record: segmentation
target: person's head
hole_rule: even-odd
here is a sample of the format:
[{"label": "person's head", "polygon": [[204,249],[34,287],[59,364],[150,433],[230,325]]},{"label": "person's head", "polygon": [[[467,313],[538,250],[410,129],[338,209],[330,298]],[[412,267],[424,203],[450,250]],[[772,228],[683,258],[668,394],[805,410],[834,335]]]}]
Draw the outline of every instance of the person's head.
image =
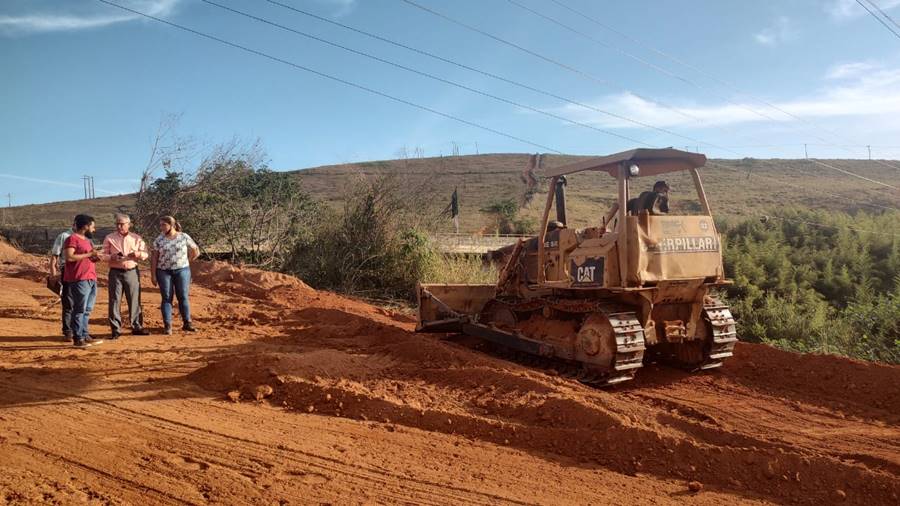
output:
[{"label": "person's head", "polygon": [[660,180],[655,183],[653,189],[654,192],[662,194],[667,195],[670,189],[669,185],[664,181]]},{"label": "person's head", "polygon": [[115,216],[115,222],[116,228],[118,233],[124,236],[128,234],[130,230],[131,223],[130,218],[127,214],[117,213]]},{"label": "person's head", "polygon": [[93,217],[88,215],[80,214],[75,217],[73,226],[76,232],[90,238],[95,230],[95,221]]},{"label": "person's head", "polygon": [[175,218],[171,216],[164,216],[159,219],[159,229],[162,234],[167,235],[177,232],[181,232],[181,226]]}]

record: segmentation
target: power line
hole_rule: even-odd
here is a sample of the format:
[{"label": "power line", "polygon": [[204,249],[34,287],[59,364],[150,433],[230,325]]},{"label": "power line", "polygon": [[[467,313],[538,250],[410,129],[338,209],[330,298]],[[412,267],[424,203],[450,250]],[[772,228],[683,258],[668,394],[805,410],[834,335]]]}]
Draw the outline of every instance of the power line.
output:
[{"label": "power line", "polygon": [[[399,0],[409,5],[456,25],[491,39],[566,70],[598,84],[610,86],[610,83],[591,74],[510,41],[502,38],[418,3],[412,0]],[[654,99],[643,96],[633,92],[629,93],[648,102],[670,110],[680,115],[724,131],[729,130],[716,125],[709,124],[699,117],[686,113],[679,109]],[[768,119],[778,121],[770,116],[748,109],[746,109]],[[826,139],[813,135],[817,140],[834,145]],[[806,123],[800,116],[795,118]],[[743,105],[735,104],[744,109]]]},{"label": "power line", "polygon": [[275,0],[266,0],[270,3],[292,11],[345,29],[407,50],[503,82],[589,110],[593,111],[643,127],[655,130],[670,135],[701,144],[740,156],[741,154],[725,147],[714,144],[647,123],[618,114],[527,84],[480,69],[468,65],[385,37],[350,26],[335,21]]},{"label": "power line", "polygon": [[900,190],[900,187],[899,187],[886,183],[863,176],[834,166],[820,161],[810,157],[810,161],[817,164],[833,170],[856,178],[874,183],[884,187],[890,188],[896,190]]},{"label": "power line", "polygon": [[867,0],[867,2],[881,13],[883,17],[890,21],[894,26],[900,29],[900,25],[886,12],[872,0]]},{"label": "power line", "polygon": [[[862,7],[875,19],[881,24],[896,37],[900,40],[900,34],[896,31],[888,24],[860,0],[855,1]],[[883,11],[874,4],[872,4],[874,7],[883,13]]]},{"label": "power line", "polygon": [[[771,180],[779,185],[784,185],[799,189],[808,192],[814,192],[853,203],[857,205],[862,206],[889,211],[900,211],[898,208],[865,202],[841,195],[831,193],[811,186],[795,184],[787,181],[783,181],[774,177],[763,174],[755,173],[753,176]],[[740,173],[744,172],[737,168],[713,162],[707,161],[706,167],[716,167]]]},{"label": "power line", "polygon": [[[593,80],[595,78],[587,73],[533,51],[529,49],[468,24],[450,17],[444,14],[424,6],[412,0],[400,0],[403,2],[452,23],[524,52],[528,54]],[[521,5],[513,0],[508,0],[509,2],[537,15],[552,21],[589,39],[599,43],[605,44],[590,36]],[[846,174],[863,179],[869,179],[848,171],[844,171]],[[890,187],[890,185],[872,180],[871,181],[879,184]],[[821,137],[815,136],[818,139],[827,143],[829,141]],[[761,116],[776,121],[775,119],[765,115]]]},{"label": "power line", "polygon": [[[635,55],[616,45],[602,41],[554,18],[522,4],[515,0],[506,0],[510,3],[522,9],[565,29],[597,44],[615,51],[661,74],[693,86],[702,91],[706,92],[727,103],[770,121],[780,121],[771,116],[748,106],[734,101],[688,78],[670,71]],[[815,126],[807,121],[780,108],[772,106],[777,110],[790,117],[811,125]],[[816,135],[812,136],[824,142],[830,141]],[[837,135],[819,126],[823,131],[827,131],[832,135]]]},{"label": "power line", "polygon": [[559,154],[564,154],[555,149],[499,130],[421,105],[411,101],[344,79],[274,56],[264,52],[241,45],[173,22],[123,6],[107,0],[97,0],[97,1],[142,17],[156,21],[178,29],[231,47],[252,54],[316,75],[320,77],[352,87],[400,103],[498,135],[551,152]]},{"label": "power line", "polygon": [[[409,5],[424,11],[451,23],[462,27],[525,53],[573,73],[583,78],[600,85],[611,87],[612,83],[581,70],[515,43],[502,38],[429,8],[411,0],[399,0]],[[704,120],[665,103],[633,92],[629,93],[648,102],[672,111],[684,117],[705,124]]]},{"label": "power line", "polygon": [[564,154],[555,149],[473,122],[385,93],[311,68],[286,60],[268,54],[182,25],[166,20],[123,6],[107,0],[96,0],[100,2],[143,17],[222,44],[289,66],[298,70],[302,70],[327,79],[386,98],[416,108],[477,128],[521,142],[548,151],[559,154]]},{"label": "power line", "polygon": [[650,147],[652,146],[645,142],[582,122],[574,120],[534,107],[511,100],[426,72],[398,63],[324,39],[296,29],[217,3],[211,0],[201,0],[205,3],[245,17],[322,43],[337,48],[434,80],[498,101],[521,108],[558,120],[586,128],[611,136]]},{"label": "power line", "polygon": [[810,126],[822,130],[837,138],[842,138],[839,134],[828,129],[824,128],[769,101],[743,90],[733,83],[720,78],[653,46],[643,42],[627,33],[616,29],[585,13],[569,6],[558,0],[549,0],[557,5],[583,18],[640,46],[690,70],[702,75],[739,94],[747,97],[763,105]]}]

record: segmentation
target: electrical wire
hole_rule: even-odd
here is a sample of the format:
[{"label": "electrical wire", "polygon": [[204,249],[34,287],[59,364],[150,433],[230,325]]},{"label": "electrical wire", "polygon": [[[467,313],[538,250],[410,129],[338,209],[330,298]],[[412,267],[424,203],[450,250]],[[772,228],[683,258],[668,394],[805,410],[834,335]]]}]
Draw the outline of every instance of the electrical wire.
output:
[{"label": "electrical wire", "polygon": [[[756,173],[752,176],[771,180],[779,185],[784,185],[808,192],[813,192],[828,196],[828,197],[840,199],[857,205],[887,211],[900,211],[898,208],[865,202],[838,194],[834,194],[808,185],[800,185],[778,179],[774,177],[763,174]],[[744,173],[741,169],[718,163],[707,161],[706,167],[719,168],[733,171],[739,173]]]},{"label": "electrical wire", "polygon": [[527,84],[458,62],[412,46],[335,21],[275,0],[266,0],[270,3],[292,11],[392,45],[487,77],[558,100],[617,119],[696,143],[741,156],[742,154],[725,147],[708,142],[689,136],[615,113]]},{"label": "electrical wire", "polygon": [[890,188],[896,190],[900,190],[900,187],[899,187],[886,183],[863,176],[834,166],[813,158],[808,159],[817,164],[841,173],[885,187]]},{"label": "electrical wire", "polygon": [[[520,45],[497,36],[422,5],[412,0],[399,0],[407,4],[458,26],[462,27],[530,55],[541,60],[566,70],[592,82],[605,86],[612,87],[613,83],[571,66]],[[683,111],[670,105],[636,93],[630,92],[634,96],[653,104],[664,108],[684,117],[700,123],[705,123],[703,119]]]},{"label": "electrical wire", "polygon": [[361,51],[307,33],[215,2],[211,0],[200,0],[205,3],[271,26],[344,50],[421,76],[501,102],[558,120],[593,130],[601,133],[652,148],[652,145],[640,140],[604,129],[518,102],[508,99],[426,72]]},{"label": "electrical wire", "polygon": [[544,145],[489,127],[412,102],[366,86],[331,75],[269,54],[255,49],[232,42],[213,35],[127,7],[115,3],[109,0],[96,0],[102,3],[169,26],[206,39],[258,56],[289,66],[295,69],[300,70],[361,90],[416,108],[483,130],[557,154],[563,154],[562,152]]},{"label": "electrical wire", "polygon": [[896,27],[900,30],[900,24],[895,20],[886,12],[872,0],[867,0],[868,3],[877,10],[881,15],[892,23]]},{"label": "electrical wire", "polygon": [[[860,0],[855,1],[862,7],[875,19],[881,24],[896,37],[900,40],[900,33],[896,31],[888,24],[875,13]],[[879,11],[882,9],[878,9]]]},{"label": "electrical wire", "polygon": [[[517,44],[496,36],[490,33],[422,5],[412,0],[399,0],[409,5],[429,13],[444,20],[480,34],[503,44],[514,48],[575,73],[579,75],[594,79],[590,74],[550,58]],[[849,171],[845,171],[854,177],[865,178]],[[814,136],[818,139],[826,143],[830,142],[822,137]],[[886,184],[878,182],[878,184]]]},{"label": "electrical wire", "polygon": [[[804,123],[812,127],[826,132],[836,138],[842,138],[841,135],[793,113],[769,101],[741,89],[736,85],[701,69],[670,54],[646,43],[622,31],[618,30],[583,12],[566,5],[559,0],[549,0],[555,4],[579,16],[640,46],[690,70],[702,75],[728,89],[739,94],[747,97],[759,103],[791,118]],[[833,142],[828,146],[836,146]]]},{"label": "electrical wire", "polygon": [[153,20],[206,39],[289,66],[295,69],[304,71],[326,79],[346,85],[400,103],[470,126],[554,153],[564,154],[555,149],[493,128],[424,106],[414,102],[335,76],[271,55],[267,53],[238,44],[198,30],[163,19],[113,2],[109,0],[97,0],[97,1],[148,19]]}]

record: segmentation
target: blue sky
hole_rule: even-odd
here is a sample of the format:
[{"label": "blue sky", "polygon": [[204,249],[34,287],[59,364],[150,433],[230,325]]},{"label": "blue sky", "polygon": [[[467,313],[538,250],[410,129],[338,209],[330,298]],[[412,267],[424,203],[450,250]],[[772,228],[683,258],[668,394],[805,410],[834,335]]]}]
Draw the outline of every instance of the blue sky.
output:
[{"label": "blue sky", "polygon": [[[575,105],[406,51],[260,0],[214,0],[219,3],[527,106],[517,107],[397,69],[222,10],[198,0],[110,0],[130,7],[562,152],[582,154],[605,154],[642,145],[696,147],[713,157],[802,157],[804,142],[815,157],[865,158],[868,143],[877,158],[900,158],[900,41],[852,0],[788,0],[770,1],[706,0],[664,1],[514,0],[591,37],[591,41],[506,0],[420,0],[416,2],[572,68],[565,69],[451,23],[399,0],[278,0],[314,13],[575,101]],[[69,199],[81,196],[81,174],[93,174],[98,196],[135,190],[161,118],[178,113],[176,135],[193,137],[200,149],[234,138],[260,139],[275,170],[388,158],[420,148],[427,157],[451,153],[455,142],[463,154],[478,152],[533,152],[545,150],[423,111],[174,29],[92,0],[6,0],[0,4],[0,153],[0,194],[12,193],[14,205]],[[900,0],[874,0],[889,16],[900,22]],[[569,6],[622,32],[617,34],[565,8]],[[599,128],[635,141],[598,132]]]}]

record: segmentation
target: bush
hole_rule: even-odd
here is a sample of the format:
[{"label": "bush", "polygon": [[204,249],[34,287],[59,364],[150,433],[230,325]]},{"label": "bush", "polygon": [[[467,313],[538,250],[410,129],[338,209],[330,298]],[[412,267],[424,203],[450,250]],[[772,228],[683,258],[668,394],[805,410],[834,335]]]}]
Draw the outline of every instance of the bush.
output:
[{"label": "bush", "polygon": [[418,211],[426,206],[426,194],[407,187],[394,176],[382,175],[370,180],[361,179],[352,190],[342,210],[325,214],[308,236],[299,238],[285,267],[313,286],[373,298],[413,298],[416,281],[423,279],[436,258],[424,232],[429,226],[428,218]]},{"label": "bush", "polygon": [[532,218],[519,216],[519,206],[513,199],[502,199],[493,202],[479,211],[493,216],[496,223],[496,233],[501,234],[508,234],[523,235],[535,233],[536,223]]},{"label": "bush", "polygon": [[192,237],[209,253],[226,253],[232,260],[267,268],[280,268],[297,237],[307,234],[311,223],[319,212],[317,204],[301,188],[296,176],[271,171],[266,166],[262,150],[255,144],[246,149],[234,142],[217,148],[206,157],[193,177],[187,179],[183,173],[167,172],[165,177],[156,180],[137,197],[136,218],[143,230],[156,230],[159,216],[174,215]]},{"label": "bush", "polygon": [[864,359],[900,363],[900,250],[900,240],[893,234],[898,218],[896,214],[872,215],[860,213],[852,217],[842,213],[783,210],[766,221],[748,220],[738,223],[722,223],[726,274],[736,282],[726,291],[737,317],[741,339],[765,342],[796,351],[840,354]]}]

